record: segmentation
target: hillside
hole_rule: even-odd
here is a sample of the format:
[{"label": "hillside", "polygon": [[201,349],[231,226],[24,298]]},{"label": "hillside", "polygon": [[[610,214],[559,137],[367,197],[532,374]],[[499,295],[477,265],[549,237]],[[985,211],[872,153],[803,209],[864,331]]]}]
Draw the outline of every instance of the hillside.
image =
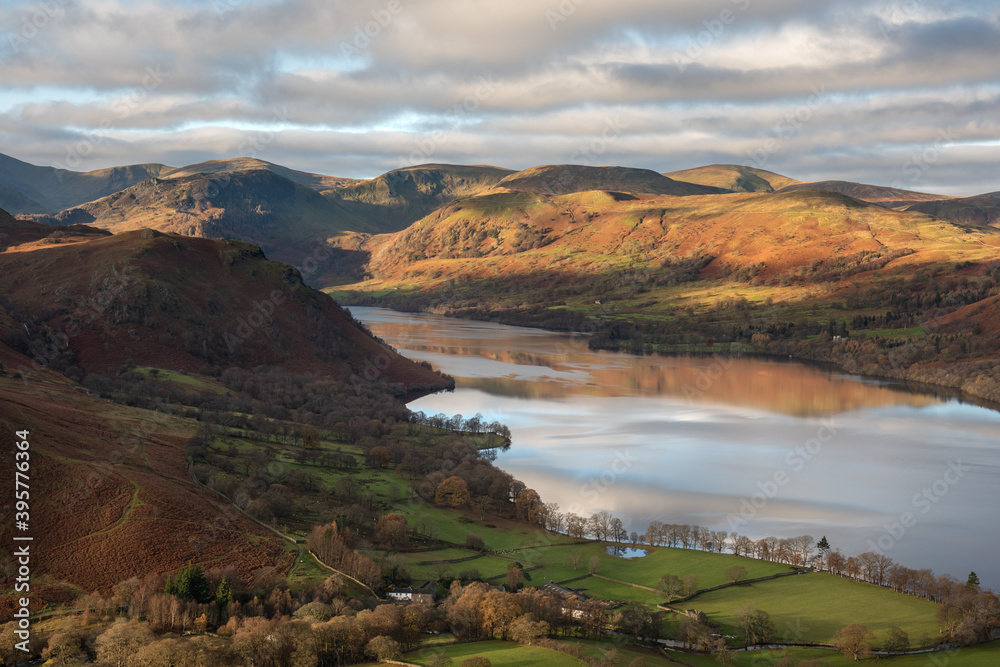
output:
[{"label": "hillside", "polygon": [[598,190],[638,194],[650,194],[684,196],[704,194],[718,194],[726,191],[720,188],[676,181],[650,170],[621,167],[595,167],[576,165],[547,165],[524,170],[507,176],[497,184],[497,190],[503,189],[507,191],[541,195],[561,195]]},{"label": "hillside", "polygon": [[86,224],[117,233],[147,228],[163,232],[208,238],[220,237],[246,241],[260,245],[268,255],[280,260],[300,265],[312,245],[323,243],[327,237],[349,229],[375,231],[379,228],[353,216],[332,200],[309,187],[301,185],[267,169],[252,168],[245,170],[222,170],[145,180],[114,194],[52,216],[27,216],[33,220],[51,225]]},{"label": "hillside", "polygon": [[[411,387],[443,386],[442,377],[403,358],[359,329],[333,301],[303,284],[300,273],[287,265],[268,261],[258,247],[243,242],[192,238],[145,229],[76,242],[12,246],[0,255],[0,268],[5,276],[3,295],[9,311],[22,322],[25,334],[15,328],[6,342],[25,352],[62,339],[63,368],[70,364],[88,371],[113,373],[128,360],[155,367],[194,371],[206,366],[255,366],[266,363],[295,371],[327,374],[344,379],[363,373],[378,359],[381,378]],[[26,238],[25,223],[0,217],[0,228]],[[51,229],[37,225],[38,233]]]},{"label": "hillside", "polygon": [[772,172],[747,166],[717,164],[666,173],[663,175],[676,180],[742,192],[771,192],[789,185],[797,184],[802,182]]},{"label": "hillside", "polygon": [[197,174],[207,174],[234,173],[257,170],[265,170],[299,184],[321,192],[341,189],[362,182],[358,179],[312,174],[291,169],[265,161],[253,158],[237,158],[224,160],[213,160],[195,164],[172,170],[161,175],[167,178],[180,178]]},{"label": "hillside", "polygon": [[[492,187],[510,171],[491,167],[426,165],[393,171],[368,181],[304,173],[254,158],[209,161],[176,169],[156,165],[156,169],[124,168],[88,174],[61,173],[47,180],[37,174],[52,176],[52,170],[21,163],[16,173],[33,174],[39,189],[25,188],[26,192],[47,204],[38,204],[16,190],[3,188],[8,179],[0,172],[0,198],[11,203],[24,218],[50,225],[86,224],[116,233],[146,228],[192,236],[229,238],[259,244],[271,258],[300,266],[311,266],[304,279],[312,284],[338,265],[337,247],[351,242],[352,235],[397,231],[459,197],[471,196]],[[77,188],[73,206],[62,208],[54,202],[70,201],[63,194],[53,195],[61,187],[59,179],[69,182],[96,182],[102,178],[100,191]]]},{"label": "hillside", "polygon": [[912,211],[896,211],[839,193],[805,188],[775,193],[741,193],[677,197],[595,191],[558,196],[496,191],[446,206],[403,232],[364,239],[354,252],[367,280],[334,284],[326,291],[344,303],[375,305],[591,333],[589,346],[635,352],[713,352],[719,342],[739,351],[829,362],[853,372],[926,382],[957,388],[982,399],[1000,400],[1000,375],[995,371],[1000,352],[995,340],[978,334],[996,330],[1000,234],[994,228],[960,225]]},{"label": "hillside", "polygon": [[[403,232],[373,237],[362,247],[371,253],[368,269],[377,280],[408,280],[426,284],[428,279],[482,280],[486,275],[567,277],[576,280],[628,266],[657,270],[675,262],[702,256],[701,276],[710,277],[750,268],[757,279],[770,281],[791,280],[808,266],[862,253],[881,258],[895,252],[913,255],[900,263],[915,264],[925,259],[945,260],[945,245],[951,258],[988,256],[977,235],[920,214],[895,212],[843,195],[814,189],[776,194],[741,193],[683,197],[632,196],[625,198],[601,191],[559,196],[528,196],[516,193],[482,195],[441,209]],[[996,242],[996,234],[987,234],[990,243]]]},{"label": "hillside", "polygon": [[378,221],[379,231],[385,232],[400,231],[440,207],[458,199],[477,195],[491,188],[512,172],[506,169],[486,166],[464,166],[437,164],[427,164],[390,171],[376,178],[359,182],[335,192],[326,192],[328,196],[342,203],[346,210],[361,219]]},{"label": "hillside", "polygon": [[117,167],[86,172],[80,172],[33,165],[0,153],[0,199],[12,208],[0,207],[14,214],[25,213],[55,213],[111,194],[129,187],[143,180],[169,173],[172,169],[161,164],[145,164]]},{"label": "hillside", "polygon": [[1000,191],[977,196],[916,203],[908,207],[907,210],[923,213],[942,219],[962,224],[981,226],[1000,226]]},{"label": "hillside", "polygon": [[[194,561],[222,568],[231,568],[249,580],[270,573],[287,573],[294,561],[279,539],[221,502],[216,495],[193,484],[187,470],[186,441],[197,432],[197,422],[152,411],[118,405],[86,395],[59,373],[35,366],[31,360],[0,343],[0,361],[9,373],[0,379],[0,426],[8,433],[28,428],[31,453],[32,571],[46,576],[32,582],[34,610],[46,602],[64,602],[71,598],[60,579],[85,591],[109,591],[118,582],[159,572],[171,572]],[[2,484],[6,497],[13,498],[13,476]],[[8,545],[13,524],[5,520],[2,531]],[[22,378],[12,377],[16,369],[26,369]]]},{"label": "hillside", "polygon": [[883,186],[878,186],[852,182],[835,180],[831,181],[793,183],[780,188],[777,192],[789,192],[807,189],[819,190],[843,194],[860,200],[878,204],[887,208],[905,208],[919,202],[925,202],[952,199],[948,196],[924,193]]}]

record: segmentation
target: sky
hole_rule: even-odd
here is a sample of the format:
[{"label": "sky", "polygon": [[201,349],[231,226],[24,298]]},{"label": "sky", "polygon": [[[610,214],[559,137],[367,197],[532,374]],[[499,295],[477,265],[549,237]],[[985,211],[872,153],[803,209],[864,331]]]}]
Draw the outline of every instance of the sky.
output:
[{"label": "sky", "polygon": [[0,5],[0,152],[28,162],[83,171],[146,161],[181,166],[206,160],[248,156],[315,173],[367,179],[395,168],[426,163],[489,164],[518,170],[543,164],[621,165],[665,172],[715,163],[746,164],[807,181],[841,179],[944,194],[971,195],[1000,190],[996,167],[1000,151],[1000,3],[990,0],[857,2],[824,0],[252,0],[13,0]]}]

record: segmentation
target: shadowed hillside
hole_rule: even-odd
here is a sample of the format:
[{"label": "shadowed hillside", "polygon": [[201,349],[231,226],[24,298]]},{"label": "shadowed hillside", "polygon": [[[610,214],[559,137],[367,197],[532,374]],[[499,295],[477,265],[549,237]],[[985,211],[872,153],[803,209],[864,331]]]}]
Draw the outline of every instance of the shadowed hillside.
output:
[{"label": "shadowed hillside", "polygon": [[[401,383],[412,389],[445,385],[440,376],[403,358],[362,331],[331,299],[304,285],[297,269],[267,259],[258,247],[244,242],[184,237],[145,229],[88,240],[84,235],[60,244],[31,243],[10,247],[0,255],[0,268],[5,276],[3,296],[8,309],[23,325],[5,333],[5,343],[28,355],[49,344],[59,348],[60,370],[76,365],[85,371],[112,372],[128,360],[162,368],[197,370],[205,366],[240,366],[275,365],[294,371],[322,373],[341,378],[363,373],[377,357],[382,379]],[[11,229],[11,237],[32,239],[31,223],[14,221],[5,215],[0,221],[0,231]],[[35,225],[36,237],[52,228]]]},{"label": "shadowed hillside", "polygon": [[895,188],[842,181],[824,181],[808,183],[804,182],[792,184],[780,188],[777,192],[789,192],[806,189],[819,190],[844,194],[857,199],[878,204],[887,208],[904,208],[918,202],[946,200],[951,198],[947,196],[917,192]]},{"label": "shadowed hillside", "polygon": [[1000,222],[1000,192],[986,194],[972,197],[950,199],[938,201],[921,202],[911,206],[906,210],[924,213],[942,219],[962,224],[981,226],[998,226]]},{"label": "shadowed hillside", "polygon": [[37,166],[0,154],[0,198],[6,205],[1,207],[12,213],[53,213],[103,197],[127,188],[143,180],[169,173],[172,169],[161,164],[141,164],[84,172]]},{"label": "shadowed hillside", "polygon": [[328,196],[336,198],[349,211],[360,218],[378,220],[379,231],[388,232],[401,230],[437,209],[458,199],[477,195],[491,188],[512,172],[506,169],[486,166],[466,166],[429,164],[394,170],[370,180],[358,182],[335,193],[327,192]]},{"label": "shadowed hillside", "polygon": [[723,193],[724,189],[677,181],[650,170],[619,167],[594,167],[575,165],[549,165],[532,168],[509,175],[498,183],[497,187],[512,191],[543,195],[562,195],[597,190],[621,192],[636,194],[655,194],[684,196]]}]

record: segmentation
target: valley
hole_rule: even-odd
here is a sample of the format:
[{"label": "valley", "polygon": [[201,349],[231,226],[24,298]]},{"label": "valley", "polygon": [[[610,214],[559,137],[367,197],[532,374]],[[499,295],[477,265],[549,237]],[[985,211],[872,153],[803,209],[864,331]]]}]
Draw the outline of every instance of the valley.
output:
[{"label": "valley", "polygon": [[[9,432],[30,431],[33,473],[32,654],[70,664],[121,660],[120,647],[143,645],[142,660],[197,664],[351,664],[388,657],[425,665],[488,654],[495,664],[667,664],[845,664],[875,651],[930,650],[955,665],[993,664],[1000,620],[990,526],[1000,397],[996,335],[1000,242],[988,195],[954,197],[841,181],[805,182],[747,166],[715,165],[661,174],[647,169],[561,165],[522,169],[434,164],[403,168],[367,180],[310,174],[256,159],[218,160],[177,168],[151,164],[80,173],[35,166],[3,156],[0,167],[0,252],[0,421]],[[4,500],[3,610],[16,610],[13,504]],[[911,496],[937,484],[955,460],[963,476],[929,500],[926,520]],[[431,591],[436,603],[391,604],[386,594],[413,587]],[[16,621],[0,632],[0,659],[15,665]],[[890,665],[924,664],[925,655],[879,656]],[[906,510],[920,517],[899,536],[893,527]],[[847,648],[852,623],[865,626],[853,649]],[[626,560],[613,551],[628,546],[646,555]],[[773,641],[796,646],[743,651]]]}]

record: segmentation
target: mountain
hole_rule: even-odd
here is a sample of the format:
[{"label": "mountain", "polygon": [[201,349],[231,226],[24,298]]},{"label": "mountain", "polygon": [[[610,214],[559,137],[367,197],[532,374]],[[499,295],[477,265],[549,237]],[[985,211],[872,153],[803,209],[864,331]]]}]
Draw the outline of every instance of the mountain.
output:
[{"label": "mountain", "polygon": [[869,202],[878,204],[887,208],[905,208],[915,203],[951,199],[951,197],[912,191],[889,187],[834,180],[817,182],[803,182],[787,185],[777,190],[779,192],[789,192],[806,189],[819,190],[838,193]]},{"label": "mountain", "polygon": [[266,170],[294,182],[320,192],[338,190],[362,182],[358,179],[346,178],[307,173],[295,170],[254,158],[236,158],[223,160],[212,160],[176,169],[161,175],[167,178],[180,178],[197,174],[211,175],[225,173],[234,173],[258,170]]},{"label": "mountain", "polygon": [[700,167],[667,173],[663,175],[675,180],[725,189],[736,192],[771,192],[789,185],[798,184],[802,182],[766,170],[745,166],[721,164]]},{"label": "mountain", "polygon": [[487,166],[463,166],[439,164],[427,164],[390,171],[376,178],[355,183],[337,191],[325,193],[342,204],[344,208],[359,219],[379,221],[380,231],[389,232],[401,230],[437,209],[458,199],[477,195],[493,188],[513,171],[505,169]]},{"label": "mountain", "polygon": [[922,202],[909,206],[906,210],[924,213],[941,219],[963,224],[982,226],[1000,226],[1000,192],[995,192],[977,196]]},{"label": "mountain", "polygon": [[52,214],[28,214],[33,207],[21,201],[23,217],[49,225],[86,224],[116,233],[145,228],[207,238],[221,237],[247,241],[261,246],[270,257],[299,266],[310,264],[306,279],[311,281],[337,263],[337,251],[328,247],[349,244],[353,234],[369,234],[400,230],[442,205],[488,189],[511,172],[491,167],[464,167],[445,165],[426,165],[393,171],[371,180],[362,181],[304,173],[252,158],[208,161],[178,169],[160,168],[158,176],[143,179],[108,195]]},{"label": "mountain", "polygon": [[447,279],[461,284],[489,282],[491,276],[547,275],[555,284],[582,286],[599,275],[632,266],[648,267],[652,271],[701,256],[705,262],[699,269],[704,276],[726,275],[750,268],[759,279],[778,280],[783,276],[792,277],[812,264],[865,253],[873,258],[934,247],[959,232],[951,225],[920,214],[896,212],[845,195],[819,190],[803,190],[772,194],[750,193],[677,197],[643,195],[624,197],[602,191],[556,196],[527,196],[522,193],[491,193],[449,205],[400,233],[372,237],[360,249],[371,254],[366,270],[374,277],[370,289],[401,287],[403,283],[429,286]]},{"label": "mountain", "polygon": [[[282,424],[281,433],[303,429],[292,406],[304,384],[312,382],[314,394],[346,406],[340,409],[362,421],[400,413],[404,394],[450,386],[444,377],[401,356],[364,330],[329,297],[306,286],[295,268],[267,260],[259,247],[240,241],[188,237],[142,229],[115,234],[81,225],[55,228],[0,213],[0,412],[0,425],[10,433],[30,428],[34,567],[48,575],[31,587],[37,603],[66,601],[65,586],[108,592],[118,582],[152,573],[169,573],[194,562],[208,568],[232,568],[246,582],[289,573],[295,564],[294,548],[235,508],[230,501],[194,482],[189,463],[191,441],[210,415],[254,416],[257,424]],[[260,416],[261,395],[240,394],[223,382],[234,375],[266,374],[272,396],[267,420]],[[166,380],[151,387],[136,367]],[[96,397],[118,390],[118,403]],[[186,409],[170,390],[186,394]],[[2,504],[7,516],[13,517],[10,503]],[[13,523],[2,528],[7,542]],[[10,600],[0,596],[0,608]]]},{"label": "mountain", "polygon": [[0,219],[0,232],[29,242],[0,252],[0,270],[5,274],[3,296],[26,332],[12,334],[21,353],[32,350],[33,340],[46,341],[66,331],[67,361],[89,372],[113,373],[127,361],[161,368],[195,371],[207,366],[243,366],[273,365],[293,371],[321,373],[342,379],[364,372],[373,359],[380,359],[381,377],[414,389],[445,384],[440,376],[399,356],[363,331],[328,297],[306,286],[297,269],[266,259],[259,247],[241,241],[195,238],[143,229],[89,239],[82,235],[62,243],[32,243],[31,235],[51,234],[53,228],[4,218]]},{"label": "mountain", "polygon": [[547,165],[529,169],[508,175],[497,184],[495,189],[539,195],[560,195],[591,191],[610,191],[637,194],[651,194],[685,196],[724,193],[724,189],[689,183],[679,182],[651,170],[619,167],[595,167],[576,165]]},{"label": "mountain", "polygon": [[298,265],[314,244],[324,245],[328,237],[347,230],[379,231],[379,227],[347,212],[338,202],[269,170],[255,168],[247,170],[226,170],[148,179],[114,194],[52,216],[30,216],[33,220],[47,224],[86,224],[117,233],[145,228],[166,232],[209,238],[221,237],[247,241],[261,246],[269,256]]},{"label": "mountain", "polygon": [[[13,213],[55,213],[117,192],[143,180],[169,173],[172,169],[161,164],[142,164],[83,172],[36,166],[0,153],[0,199],[12,208],[2,207]],[[19,193],[23,199],[17,197],[14,193]]]}]

